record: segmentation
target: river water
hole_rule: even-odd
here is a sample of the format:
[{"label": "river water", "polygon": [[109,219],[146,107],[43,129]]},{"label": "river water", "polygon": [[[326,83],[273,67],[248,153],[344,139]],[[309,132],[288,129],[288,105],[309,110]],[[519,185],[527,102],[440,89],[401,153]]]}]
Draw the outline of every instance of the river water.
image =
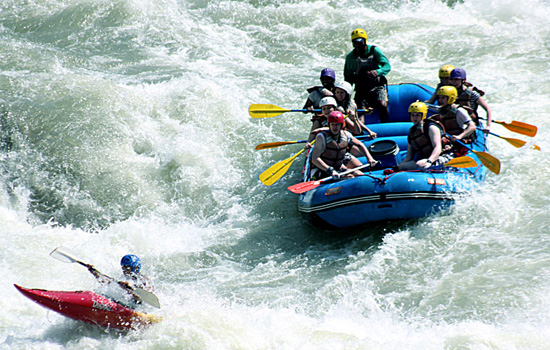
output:
[{"label": "river water", "polygon": [[[388,1],[319,1],[37,0],[4,0],[0,5],[0,101],[3,105],[0,187],[0,349],[548,349],[550,345],[550,187],[547,180],[550,77],[550,2],[541,0]],[[297,159],[286,175],[273,186],[265,187],[257,177],[272,164],[298,152],[298,145],[255,152],[254,147],[261,142],[304,139],[311,125],[307,116],[290,112],[274,118],[250,119],[247,109],[251,103],[270,103],[286,108],[301,108],[306,98],[306,88],[317,84],[320,69],[331,66],[341,79],[345,55],[351,48],[349,33],[358,26],[368,31],[369,43],[379,46],[391,61],[390,83],[416,82],[436,86],[438,67],[446,63],[467,69],[468,80],[484,90],[495,120],[519,120],[539,126],[539,134],[532,140],[494,124],[492,131],[540,145],[542,152],[515,148],[497,137],[490,140],[491,153],[502,161],[501,175],[489,174],[483,187],[442,214],[416,221],[373,225],[344,232],[327,232],[307,225],[298,214],[296,196],[285,189],[299,180],[302,158]],[[48,253],[62,244],[105,273],[119,277],[119,257],[130,252],[143,258],[143,272],[153,279],[163,309],[146,311],[163,316],[163,322],[146,329],[121,334],[82,324],[47,311],[19,294],[12,284],[55,290],[97,290],[97,282],[82,266],[54,261]]]}]

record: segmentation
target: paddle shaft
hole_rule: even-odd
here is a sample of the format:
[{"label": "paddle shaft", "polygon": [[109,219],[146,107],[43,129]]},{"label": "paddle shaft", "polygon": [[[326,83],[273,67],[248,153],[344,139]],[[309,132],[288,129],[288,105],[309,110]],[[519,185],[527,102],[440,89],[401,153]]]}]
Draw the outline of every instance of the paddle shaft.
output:
[{"label": "paddle shaft", "polygon": [[62,247],[58,247],[53,251],[49,254],[54,258],[63,262],[77,263],[85,267],[99,280],[104,279],[108,282],[115,282],[121,287],[145,302],[157,308],[160,308],[160,304],[158,298],[154,294],[143,289],[144,288],[130,286],[127,282],[117,280],[98,271],[93,265],[85,263],[78,259],[74,257],[69,253],[67,248]]},{"label": "paddle shaft", "polygon": [[[298,194],[304,193],[317,187],[322,183],[333,178],[332,176],[323,179],[312,181],[305,182],[290,186],[287,188],[292,192]],[[367,167],[371,167],[369,163],[367,163],[353,169],[349,169],[339,174],[340,177],[351,173],[355,171],[360,170]]]},{"label": "paddle shaft", "polygon": [[[257,145],[255,149],[258,150],[274,148],[282,146],[292,144],[296,144],[305,143],[308,141],[306,140],[300,140],[296,141],[281,141],[268,143],[264,143]],[[369,135],[362,135],[360,136],[355,136],[355,138],[360,139],[371,138],[371,136]]]},{"label": "paddle shaft", "polygon": [[[457,139],[455,141],[478,156],[479,159],[489,170],[498,175],[500,172],[500,161],[495,157],[486,152],[476,151],[474,150],[463,142]],[[452,140],[452,136],[446,133],[443,134],[451,140]]]}]

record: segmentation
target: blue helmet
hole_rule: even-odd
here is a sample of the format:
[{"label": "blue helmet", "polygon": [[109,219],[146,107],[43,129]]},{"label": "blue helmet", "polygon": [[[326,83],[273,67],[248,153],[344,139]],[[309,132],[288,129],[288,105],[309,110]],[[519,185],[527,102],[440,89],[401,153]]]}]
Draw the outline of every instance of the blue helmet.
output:
[{"label": "blue helmet", "polygon": [[321,73],[320,78],[327,77],[329,77],[335,80],[335,74],[334,70],[333,70],[329,68],[326,68],[321,71]]},{"label": "blue helmet", "polygon": [[141,262],[140,258],[135,255],[131,254],[129,254],[124,256],[121,260],[121,266],[127,266],[131,268],[132,272],[137,273],[139,273],[141,268]]},{"label": "blue helmet", "polygon": [[450,74],[450,79],[457,79],[466,80],[466,72],[464,69],[460,68],[456,68],[452,70]]}]

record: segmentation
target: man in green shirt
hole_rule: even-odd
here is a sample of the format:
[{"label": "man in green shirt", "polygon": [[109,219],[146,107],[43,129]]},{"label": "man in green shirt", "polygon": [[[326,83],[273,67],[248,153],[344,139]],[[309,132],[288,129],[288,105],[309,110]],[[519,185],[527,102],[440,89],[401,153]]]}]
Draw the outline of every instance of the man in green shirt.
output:
[{"label": "man in green shirt", "polygon": [[386,88],[387,82],[386,75],[392,70],[389,61],[380,49],[373,45],[367,45],[367,33],[362,29],[358,28],[352,32],[351,37],[354,49],[346,55],[344,70],[344,78],[351,84],[355,84],[355,102],[359,108],[375,107],[379,112],[380,122],[388,122],[388,113],[387,106],[388,100]]}]

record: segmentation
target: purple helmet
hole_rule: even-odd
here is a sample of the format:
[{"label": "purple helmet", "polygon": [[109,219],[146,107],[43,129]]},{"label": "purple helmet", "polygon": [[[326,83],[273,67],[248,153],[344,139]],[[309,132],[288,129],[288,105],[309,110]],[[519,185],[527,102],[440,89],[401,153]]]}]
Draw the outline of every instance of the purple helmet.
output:
[{"label": "purple helmet", "polygon": [[335,74],[334,70],[333,70],[329,68],[326,68],[321,71],[321,73],[320,78],[327,77],[329,77],[335,80]]},{"label": "purple helmet", "polygon": [[459,79],[466,80],[466,72],[464,69],[460,68],[456,68],[452,70],[450,74],[450,79]]}]

